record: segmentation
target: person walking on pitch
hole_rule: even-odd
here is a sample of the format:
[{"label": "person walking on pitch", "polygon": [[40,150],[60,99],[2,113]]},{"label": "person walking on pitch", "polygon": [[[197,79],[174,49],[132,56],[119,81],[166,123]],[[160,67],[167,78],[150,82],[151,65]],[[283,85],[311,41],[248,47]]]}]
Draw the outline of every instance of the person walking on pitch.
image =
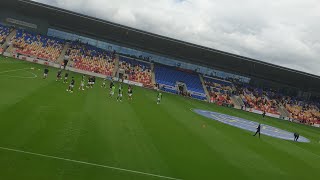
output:
[{"label": "person walking on pitch", "polygon": [[259,124],[257,128],[257,130],[255,134],[252,136],[257,136],[255,135],[259,134],[259,139],[260,137],[261,132],[260,134],[261,130],[261,124]]}]

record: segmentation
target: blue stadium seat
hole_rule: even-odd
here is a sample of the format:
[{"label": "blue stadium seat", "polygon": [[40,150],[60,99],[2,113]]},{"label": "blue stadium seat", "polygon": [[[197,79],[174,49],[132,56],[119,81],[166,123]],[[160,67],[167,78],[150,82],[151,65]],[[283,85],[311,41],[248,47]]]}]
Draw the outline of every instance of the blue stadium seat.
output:
[{"label": "blue stadium seat", "polygon": [[[186,84],[187,88],[187,89],[191,94],[192,97],[203,100],[206,99],[204,90],[202,84],[198,75],[186,72],[169,67],[157,65],[155,67],[155,72],[156,82],[160,84],[175,87],[177,82],[182,82]],[[199,95],[192,94],[194,93],[192,92],[199,94]],[[168,92],[170,90],[164,89]],[[172,93],[177,93],[176,91]]]}]

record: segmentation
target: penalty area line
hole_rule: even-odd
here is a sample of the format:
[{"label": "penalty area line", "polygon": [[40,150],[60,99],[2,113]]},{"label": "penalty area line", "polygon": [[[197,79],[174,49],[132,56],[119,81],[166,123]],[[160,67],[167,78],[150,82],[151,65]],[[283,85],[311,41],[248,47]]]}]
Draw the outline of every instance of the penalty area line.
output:
[{"label": "penalty area line", "polygon": [[148,176],[150,176],[164,179],[179,180],[184,180],[182,179],[165,176],[154,174],[144,172],[133,170],[116,167],[105,165],[93,163],[82,161],[65,158],[48,155],[31,152],[15,149],[3,147],[0,147],[1,150],[4,150],[18,153],[30,155],[47,158],[50,159],[54,159],[69,162],[86,165],[104,168],[109,169],[126,172]]}]

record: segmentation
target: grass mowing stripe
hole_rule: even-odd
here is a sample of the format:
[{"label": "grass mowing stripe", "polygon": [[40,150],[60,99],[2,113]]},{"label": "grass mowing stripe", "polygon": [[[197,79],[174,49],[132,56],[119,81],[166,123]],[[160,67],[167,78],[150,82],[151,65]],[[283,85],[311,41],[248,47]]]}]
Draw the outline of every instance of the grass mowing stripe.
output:
[{"label": "grass mowing stripe", "polygon": [[165,176],[154,174],[143,172],[132,170],[121,168],[110,166],[93,163],[81,161],[64,158],[53,156],[42,154],[25,151],[16,149],[8,148],[4,147],[0,147],[0,149],[14,152],[26,154],[37,156],[54,159],[66,161],[75,163],[82,164],[99,167],[111,169],[115,170],[128,172],[137,174],[141,174],[143,175],[156,177],[165,179],[178,180],[182,180],[182,179]]}]

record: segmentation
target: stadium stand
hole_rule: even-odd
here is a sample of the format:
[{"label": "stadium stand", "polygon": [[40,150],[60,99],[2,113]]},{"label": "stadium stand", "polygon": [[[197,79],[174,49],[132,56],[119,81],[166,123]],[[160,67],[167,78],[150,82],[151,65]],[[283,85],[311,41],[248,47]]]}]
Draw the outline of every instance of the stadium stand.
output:
[{"label": "stadium stand", "polygon": [[162,90],[173,93],[178,94],[178,91],[176,86],[178,81],[179,82],[185,83],[188,92],[190,96],[197,99],[204,100],[206,99],[206,96],[200,80],[198,74],[186,72],[169,67],[165,66],[157,65],[155,65],[155,71],[156,81],[159,85]]},{"label": "stadium stand", "polygon": [[70,59],[68,66],[70,66],[81,70],[98,73],[108,76],[113,76],[113,71],[115,67],[115,61],[113,56],[111,52],[86,44],[85,44],[78,42],[71,42],[70,46],[66,53],[67,57],[68,55]]},{"label": "stadium stand", "polygon": [[35,34],[18,29],[16,31],[16,35],[12,37],[11,41],[12,41],[14,48],[16,48],[16,53],[22,54],[24,55],[33,56],[42,59],[54,62],[57,61],[57,60],[61,53],[65,41],[63,40],[52,37],[44,36],[39,34]]},{"label": "stadium stand", "polygon": [[5,42],[6,38],[10,33],[12,30],[12,29],[6,26],[0,24],[0,45],[1,45]]},{"label": "stadium stand", "polygon": [[120,55],[119,62],[119,68],[120,68],[125,70],[125,74],[128,78],[127,79],[131,81],[138,82],[144,84],[144,86],[152,86],[152,79],[151,64],[139,61],[129,58],[121,56]]},{"label": "stadium stand", "polygon": [[210,97],[210,102],[215,103],[216,103],[219,105],[229,106],[233,106],[233,104],[231,98],[234,88],[233,84],[231,82],[217,79],[214,78],[204,77],[204,83],[209,93]]},{"label": "stadium stand", "polygon": [[7,37],[10,33],[12,30],[13,29],[6,26],[0,24],[0,53],[2,53],[4,51],[2,47],[2,46],[5,42]]},{"label": "stadium stand", "polygon": [[287,96],[284,96],[281,102],[283,103],[290,114],[290,118],[293,119],[300,121],[300,123],[310,124],[311,125],[316,124],[320,124],[320,118],[319,103],[313,102],[308,102]]},{"label": "stadium stand", "polygon": [[247,108],[252,108],[255,110],[264,112],[272,114],[279,115],[278,109],[278,105],[277,100],[276,100],[270,97],[273,97],[274,92],[268,91],[270,90],[265,91],[259,88],[252,87],[248,85],[244,85],[246,86],[240,87],[238,86],[239,89],[238,89],[241,94],[240,95],[244,103]]}]

